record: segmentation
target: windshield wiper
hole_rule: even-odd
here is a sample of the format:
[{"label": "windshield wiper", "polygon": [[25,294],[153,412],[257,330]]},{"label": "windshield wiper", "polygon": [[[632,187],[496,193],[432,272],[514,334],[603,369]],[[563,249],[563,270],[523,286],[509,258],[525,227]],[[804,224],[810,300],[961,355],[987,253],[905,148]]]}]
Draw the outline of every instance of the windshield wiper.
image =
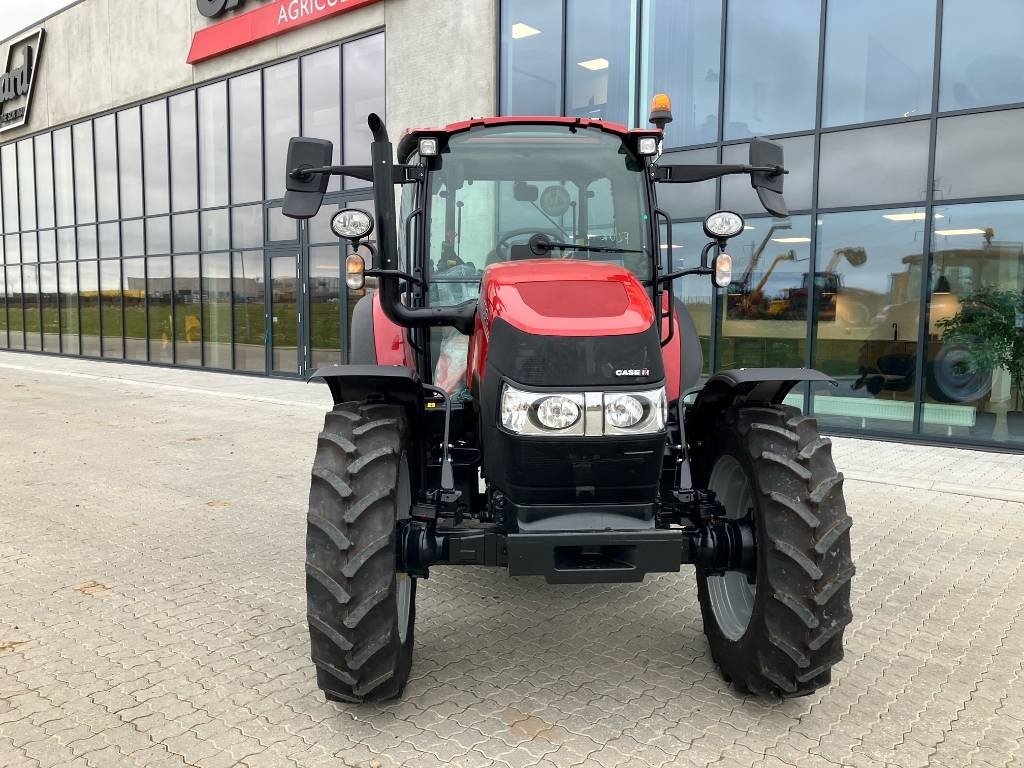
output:
[{"label": "windshield wiper", "polygon": [[531,236],[528,244],[532,252],[537,255],[543,255],[552,250],[571,250],[604,253],[644,253],[643,249],[630,249],[615,247],[552,242],[545,234],[539,233]]}]

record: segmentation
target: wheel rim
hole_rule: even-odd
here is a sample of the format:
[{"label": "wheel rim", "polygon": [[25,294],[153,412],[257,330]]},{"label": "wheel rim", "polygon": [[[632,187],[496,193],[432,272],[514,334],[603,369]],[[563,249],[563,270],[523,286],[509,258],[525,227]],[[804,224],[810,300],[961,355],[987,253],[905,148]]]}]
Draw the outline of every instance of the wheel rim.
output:
[{"label": "wheel rim", "polygon": [[[411,611],[412,589],[412,580],[408,574],[399,571],[396,575],[396,606],[398,633],[400,642],[404,644],[407,638]],[[407,457],[403,455],[399,464],[399,475],[396,499],[397,515],[397,520],[403,520],[409,517],[411,505],[411,498],[410,481]]]},{"label": "wheel rim", "polygon": [[[756,592],[756,583],[749,583],[746,572],[728,571],[721,575],[707,576],[707,585],[711,607],[719,628],[723,635],[731,641],[737,641],[744,635],[752,615]],[[724,455],[718,459],[712,471],[708,486],[715,494],[725,510],[727,519],[740,519],[747,517],[753,507],[753,495],[749,479],[738,461],[730,455]]]}]

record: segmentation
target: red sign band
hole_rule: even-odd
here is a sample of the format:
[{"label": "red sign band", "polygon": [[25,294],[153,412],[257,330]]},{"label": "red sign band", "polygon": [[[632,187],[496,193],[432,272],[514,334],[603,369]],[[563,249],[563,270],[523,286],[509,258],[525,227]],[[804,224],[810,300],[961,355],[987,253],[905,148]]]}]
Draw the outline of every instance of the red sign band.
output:
[{"label": "red sign band", "polygon": [[195,64],[330,17],[369,5],[380,0],[278,0],[277,2],[248,11],[197,31],[194,36],[187,60],[188,64]]}]

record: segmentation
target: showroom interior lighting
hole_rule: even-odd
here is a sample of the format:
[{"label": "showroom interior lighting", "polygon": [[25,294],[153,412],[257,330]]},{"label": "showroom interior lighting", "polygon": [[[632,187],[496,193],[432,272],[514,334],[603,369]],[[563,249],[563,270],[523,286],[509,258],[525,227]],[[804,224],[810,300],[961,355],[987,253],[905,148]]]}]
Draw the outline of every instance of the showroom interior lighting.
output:
[{"label": "showroom interior lighting", "polygon": [[986,230],[975,228],[964,228],[962,229],[936,229],[934,234],[945,236],[974,235],[984,235]]},{"label": "showroom interior lighting", "polygon": [[[924,220],[926,216],[924,212],[913,212],[911,213],[905,213],[883,214],[883,218],[892,221],[900,222],[901,221],[920,221]],[[936,213],[932,217],[937,219],[945,217],[942,214]]]},{"label": "showroom interior lighting", "polygon": [[810,243],[812,238],[799,236],[794,237],[785,237],[771,238],[772,242],[783,244]]},{"label": "showroom interior lighting", "polygon": [[609,65],[608,59],[599,57],[592,59],[578,62],[578,65],[586,69],[593,71],[598,71],[608,69]]},{"label": "showroom interior lighting", "polygon": [[511,32],[512,38],[517,40],[533,36],[541,33],[541,30],[522,22],[517,22],[512,25]]}]

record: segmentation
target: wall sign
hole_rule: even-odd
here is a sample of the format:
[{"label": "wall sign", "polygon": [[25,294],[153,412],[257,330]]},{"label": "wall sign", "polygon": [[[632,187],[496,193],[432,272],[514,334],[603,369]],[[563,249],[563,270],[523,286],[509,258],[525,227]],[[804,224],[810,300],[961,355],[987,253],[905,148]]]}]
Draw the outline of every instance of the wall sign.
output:
[{"label": "wall sign", "polygon": [[196,0],[196,4],[199,11],[203,16],[213,18],[218,16],[229,10],[233,10],[244,4],[244,0]]},{"label": "wall sign", "polygon": [[5,67],[0,76],[0,132],[23,126],[28,120],[34,81],[44,35],[44,28],[39,28],[11,42],[8,48]]},{"label": "wall sign", "polygon": [[[195,33],[187,59],[188,63],[195,64],[327,18],[378,2],[380,0],[277,0],[277,1],[230,17],[222,21],[199,30]],[[200,12],[205,14],[203,7],[218,14],[242,4],[243,0],[197,0]]]}]

